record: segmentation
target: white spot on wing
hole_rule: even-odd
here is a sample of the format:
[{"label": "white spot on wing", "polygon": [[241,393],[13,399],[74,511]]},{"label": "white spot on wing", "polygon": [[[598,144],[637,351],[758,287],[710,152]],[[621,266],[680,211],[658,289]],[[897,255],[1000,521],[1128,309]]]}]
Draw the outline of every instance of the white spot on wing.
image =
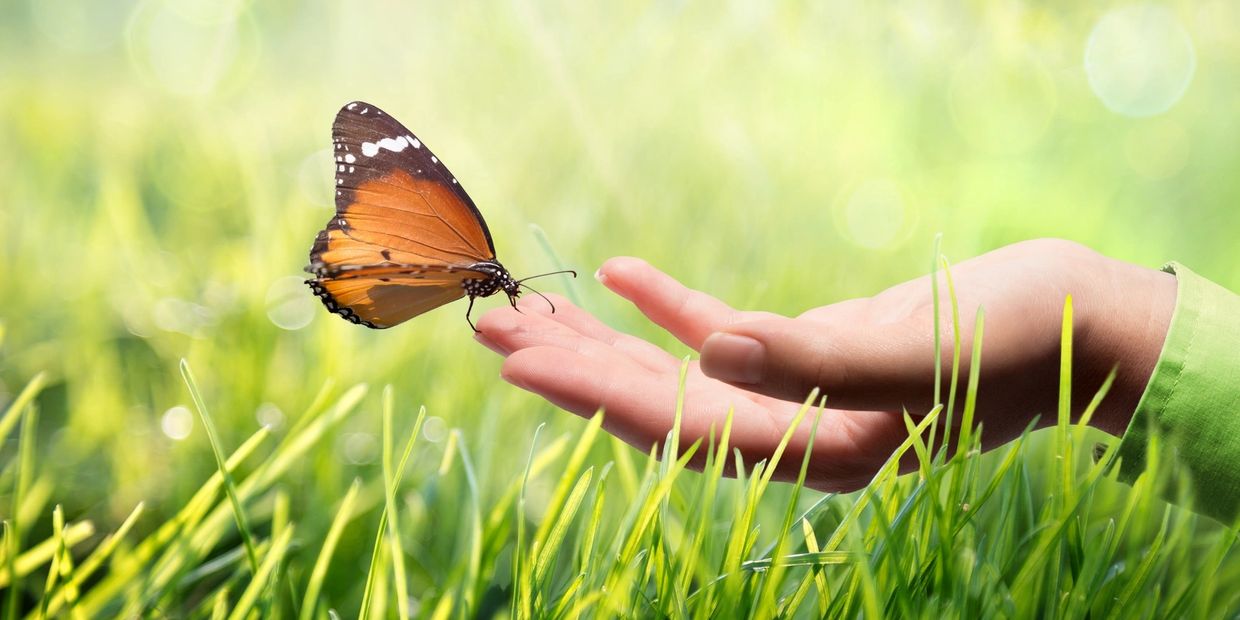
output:
[{"label": "white spot on wing", "polygon": [[410,144],[416,149],[421,148],[421,144],[420,141],[411,135],[406,135],[407,138]]},{"label": "white spot on wing", "polygon": [[352,153],[345,155],[344,160],[345,162],[351,164],[355,162],[356,158]]},{"label": "white spot on wing", "polygon": [[387,138],[381,139],[378,143],[362,142],[362,154],[367,157],[373,157],[378,154],[380,149],[384,149],[399,153],[405,149],[411,143],[403,136],[395,138]]},{"label": "white spot on wing", "polygon": [[438,159],[434,156],[432,154],[431,159],[432,163],[438,163]]},{"label": "white spot on wing", "polygon": [[352,110],[357,106],[357,102],[352,102],[354,103],[350,103],[347,107],[348,110]]}]

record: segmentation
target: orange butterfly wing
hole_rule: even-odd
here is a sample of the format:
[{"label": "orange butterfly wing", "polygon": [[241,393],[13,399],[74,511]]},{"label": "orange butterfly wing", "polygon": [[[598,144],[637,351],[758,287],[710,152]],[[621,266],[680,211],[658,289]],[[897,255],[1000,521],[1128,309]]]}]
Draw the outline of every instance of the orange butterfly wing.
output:
[{"label": "orange butterfly wing", "polygon": [[329,309],[354,322],[377,328],[389,327],[464,296],[463,280],[488,278],[488,274],[468,270],[469,265],[496,258],[491,235],[478,209],[453,175],[415,135],[388,114],[365,102],[353,102],[340,109],[332,129],[336,170],[336,213],[314,241],[307,270],[317,277],[307,282]]},{"label": "orange butterfly wing", "polygon": [[341,274],[337,277],[311,280],[310,285],[314,293],[321,298],[328,309],[355,323],[378,329],[388,328],[464,296],[465,292],[460,283],[463,277],[482,278],[484,274],[467,270],[427,271],[388,267],[371,267]]}]

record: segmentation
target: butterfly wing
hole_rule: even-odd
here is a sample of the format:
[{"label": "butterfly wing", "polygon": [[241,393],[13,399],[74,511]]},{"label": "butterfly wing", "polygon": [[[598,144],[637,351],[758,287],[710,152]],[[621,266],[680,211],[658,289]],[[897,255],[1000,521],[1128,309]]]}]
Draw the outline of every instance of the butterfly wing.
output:
[{"label": "butterfly wing", "polygon": [[417,267],[369,267],[342,272],[333,277],[312,279],[308,282],[315,295],[320,297],[329,310],[354,323],[377,329],[388,328],[464,296],[465,292],[461,285],[462,280],[468,278],[477,279],[484,278],[485,274],[466,269],[421,266]]},{"label": "butterfly wing", "polygon": [[[371,327],[387,327],[463,296],[462,279],[487,277],[464,269],[471,264],[495,259],[493,241],[482,215],[451,172],[414,134],[381,109],[364,102],[351,102],[340,110],[333,125],[333,151],[336,168],[336,213],[319,234],[311,250],[308,271],[317,277],[309,282],[331,311]],[[392,269],[421,269],[421,277],[373,270]]]}]

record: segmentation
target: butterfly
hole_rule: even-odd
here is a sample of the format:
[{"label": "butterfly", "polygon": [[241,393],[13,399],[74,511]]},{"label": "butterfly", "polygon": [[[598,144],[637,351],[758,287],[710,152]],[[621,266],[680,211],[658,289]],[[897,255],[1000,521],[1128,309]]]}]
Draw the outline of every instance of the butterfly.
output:
[{"label": "butterfly", "polygon": [[492,236],[478,208],[446,166],[406,127],[374,105],[356,100],[341,107],[333,124],[336,213],[314,240],[306,269],[313,277],[305,281],[330,311],[353,323],[383,330],[463,297],[470,298],[465,320],[478,332],[470,317],[475,299],[503,291],[514,308],[522,287],[542,296],[523,281],[569,271],[554,272],[517,281],[497,259]]}]

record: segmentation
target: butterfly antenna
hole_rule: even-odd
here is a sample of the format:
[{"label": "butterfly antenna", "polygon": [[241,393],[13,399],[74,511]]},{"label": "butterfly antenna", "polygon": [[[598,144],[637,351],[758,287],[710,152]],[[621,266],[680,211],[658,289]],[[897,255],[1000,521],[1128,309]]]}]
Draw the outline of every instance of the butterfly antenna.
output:
[{"label": "butterfly antenna", "polygon": [[[521,286],[536,294],[544,299],[548,303],[551,308],[552,313],[555,313],[556,309],[553,302],[543,294],[537,290],[525,284],[521,283],[523,281],[517,281]],[[552,274],[541,274],[544,275],[554,275]],[[516,308],[515,302],[514,304],[513,308]],[[565,273],[563,272],[554,272],[557,273]],[[540,276],[532,276],[536,278]],[[575,275],[575,272],[571,272]]]},{"label": "butterfly antenna", "polygon": [[[516,281],[517,285],[529,280],[553,275],[564,274],[571,274],[574,278],[578,275],[575,270],[560,270],[526,277]],[[530,290],[540,295],[541,297],[541,293],[538,293],[531,288]]]}]

